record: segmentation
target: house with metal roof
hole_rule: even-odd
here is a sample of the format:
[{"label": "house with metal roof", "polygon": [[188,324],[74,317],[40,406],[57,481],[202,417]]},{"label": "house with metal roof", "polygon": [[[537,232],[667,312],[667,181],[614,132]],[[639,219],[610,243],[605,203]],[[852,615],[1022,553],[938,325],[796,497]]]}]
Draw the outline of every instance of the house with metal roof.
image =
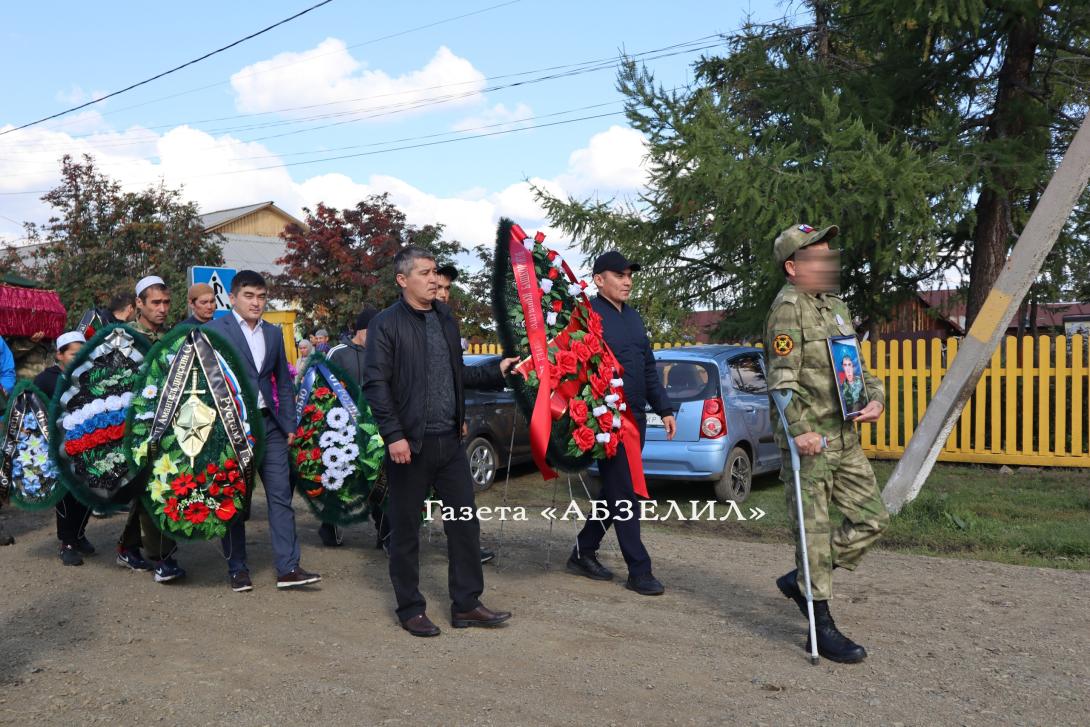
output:
[{"label": "house with metal roof", "polygon": [[275,261],[284,255],[284,243],[279,234],[289,225],[305,226],[303,222],[275,205],[272,201],[259,203],[201,214],[201,220],[206,231],[219,233],[224,237],[223,252],[225,266],[237,269],[250,269],[267,274],[281,273],[284,269]]}]

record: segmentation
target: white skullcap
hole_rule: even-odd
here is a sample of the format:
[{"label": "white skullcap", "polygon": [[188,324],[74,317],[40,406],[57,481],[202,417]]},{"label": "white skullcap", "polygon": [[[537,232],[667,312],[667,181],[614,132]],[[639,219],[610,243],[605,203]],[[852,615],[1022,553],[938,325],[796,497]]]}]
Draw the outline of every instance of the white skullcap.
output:
[{"label": "white skullcap", "polygon": [[166,285],[164,280],[160,276],[150,275],[152,276],[147,276],[138,281],[135,288],[135,294],[138,296],[145,290],[150,287],[156,285]]},{"label": "white skullcap", "polygon": [[56,346],[58,351],[60,350],[69,344],[78,342],[81,343],[86,343],[86,339],[83,333],[76,331],[71,331],[61,334],[56,340]]}]

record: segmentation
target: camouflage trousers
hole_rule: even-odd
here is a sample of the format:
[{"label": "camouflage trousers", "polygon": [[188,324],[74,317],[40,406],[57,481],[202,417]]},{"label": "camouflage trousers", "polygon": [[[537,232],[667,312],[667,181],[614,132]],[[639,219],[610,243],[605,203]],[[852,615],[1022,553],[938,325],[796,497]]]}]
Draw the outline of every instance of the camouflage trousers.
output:
[{"label": "camouflage trousers", "polygon": [[[801,457],[801,492],[813,599],[826,601],[832,597],[832,573],[834,566],[854,570],[864,553],[877,539],[889,523],[889,515],[883,503],[872,468],[857,443],[842,449],[826,449],[820,455]],[[795,538],[799,588],[805,592],[802,556],[798,543],[797,509],[789,452],[782,451],[781,479],[785,484],[786,497]],[[829,502],[833,502],[845,517],[834,530],[830,521]]]}]

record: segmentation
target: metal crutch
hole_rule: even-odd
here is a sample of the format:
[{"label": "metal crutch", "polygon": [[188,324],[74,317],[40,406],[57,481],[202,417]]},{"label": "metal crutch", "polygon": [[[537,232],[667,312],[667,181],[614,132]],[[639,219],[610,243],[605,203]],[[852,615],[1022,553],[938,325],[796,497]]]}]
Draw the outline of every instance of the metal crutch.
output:
[{"label": "metal crutch", "polygon": [[795,442],[788,432],[788,421],[786,415],[786,410],[794,392],[790,390],[772,390],[771,394],[779,414],[789,448],[795,489],[796,515],[798,524],[800,545],[802,554],[803,573],[805,581],[805,592],[811,649],[809,659],[813,666],[819,663],[816,635],[816,627],[813,604],[813,599],[808,558],[803,506],[802,501],[800,469],[801,465],[799,453]]}]

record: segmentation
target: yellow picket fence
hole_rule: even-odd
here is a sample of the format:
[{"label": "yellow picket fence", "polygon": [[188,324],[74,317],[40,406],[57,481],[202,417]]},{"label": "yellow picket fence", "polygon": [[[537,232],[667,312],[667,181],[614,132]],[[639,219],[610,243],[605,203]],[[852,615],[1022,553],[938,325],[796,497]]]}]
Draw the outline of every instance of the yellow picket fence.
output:
[{"label": "yellow picket fence", "polygon": [[[942,461],[999,464],[1074,467],[1090,467],[1090,347],[1082,336],[1007,337],[992,357],[938,458]],[[863,341],[861,351],[867,367],[885,383],[887,402],[886,413],[880,421],[860,427],[864,449],[870,457],[898,460],[946,372],[957,355],[959,340],[953,339]],[[501,353],[497,344],[471,344],[469,353]],[[685,343],[654,343],[655,349],[674,348]]]}]

